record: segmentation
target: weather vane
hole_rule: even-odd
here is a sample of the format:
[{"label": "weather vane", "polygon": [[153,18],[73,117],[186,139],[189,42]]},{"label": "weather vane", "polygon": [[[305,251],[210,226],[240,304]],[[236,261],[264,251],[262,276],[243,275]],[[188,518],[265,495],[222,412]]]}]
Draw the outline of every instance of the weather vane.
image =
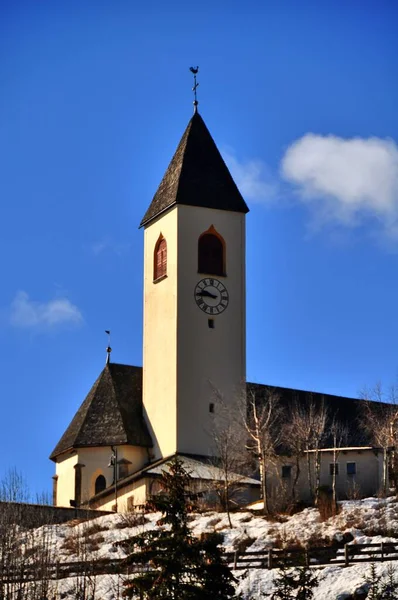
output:
[{"label": "weather vane", "polygon": [[199,86],[199,82],[198,84],[196,76],[199,70],[199,66],[195,67],[190,67],[190,70],[193,74],[194,78],[194,85],[192,89],[194,93],[194,103],[193,101],[194,107],[194,113],[198,112],[197,111],[198,102],[197,97],[197,87]]},{"label": "weather vane", "polygon": [[110,345],[110,337],[111,331],[109,330],[105,330],[105,332],[108,336],[108,345],[106,349],[107,355],[106,360],[106,364],[109,364],[110,360],[110,356],[112,349]]}]

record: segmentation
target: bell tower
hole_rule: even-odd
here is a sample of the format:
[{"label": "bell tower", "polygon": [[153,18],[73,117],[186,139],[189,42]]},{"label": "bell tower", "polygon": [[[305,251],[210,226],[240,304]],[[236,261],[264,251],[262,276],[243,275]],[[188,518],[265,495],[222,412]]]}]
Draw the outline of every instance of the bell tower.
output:
[{"label": "bell tower", "polygon": [[155,458],[165,457],[177,452],[207,456],[212,454],[211,432],[216,394],[220,394],[227,403],[240,393],[245,380],[245,217],[248,209],[205,124],[195,107],[195,111],[153,199],[141,222],[144,232],[144,322],[143,345],[143,407],[154,445]]}]

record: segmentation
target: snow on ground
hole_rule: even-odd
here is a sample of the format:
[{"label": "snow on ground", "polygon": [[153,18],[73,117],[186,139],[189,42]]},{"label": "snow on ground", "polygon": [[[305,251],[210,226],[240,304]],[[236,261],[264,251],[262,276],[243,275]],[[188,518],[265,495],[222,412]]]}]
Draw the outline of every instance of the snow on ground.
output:
[{"label": "snow on ground", "polygon": [[[190,515],[190,523],[194,536],[202,533],[216,531],[223,533],[225,551],[233,551],[243,546],[250,550],[260,550],[299,543],[315,546],[326,545],[334,539],[342,540],[345,533],[351,535],[352,543],[398,541],[398,502],[393,498],[383,499],[370,498],[363,500],[341,502],[341,513],[323,522],[317,509],[308,508],[290,517],[282,516],[276,519],[270,519],[247,512],[231,514],[233,529],[229,528],[226,514],[214,512]],[[61,525],[40,527],[36,532],[36,540],[45,537],[52,548],[53,554],[62,563],[76,560],[108,558],[124,558],[125,552],[115,542],[131,537],[145,530],[157,527],[156,523],[160,516],[158,512],[143,516],[115,514],[97,518],[83,523],[73,522]],[[317,567],[319,585],[314,594],[315,600],[342,600],[362,585],[369,571],[369,563],[350,566],[346,568],[336,565]],[[246,571],[235,571],[238,581],[237,590],[242,593],[244,600],[255,600],[271,596],[276,570],[251,569]],[[91,583],[95,588],[95,600],[118,600],[121,596],[123,576],[102,575],[97,577]],[[69,578],[57,582],[54,594],[69,600],[76,597],[76,588],[79,584],[78,578]],[[377,564],[377,570],[381,573],[387,568],[388,562]]]}]

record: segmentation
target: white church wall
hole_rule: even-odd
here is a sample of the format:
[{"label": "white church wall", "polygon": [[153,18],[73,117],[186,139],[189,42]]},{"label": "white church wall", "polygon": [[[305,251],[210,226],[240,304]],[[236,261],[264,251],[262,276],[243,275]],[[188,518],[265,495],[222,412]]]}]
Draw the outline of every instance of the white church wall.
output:
[{"label": "white church wall", "polygon": [[58,477],[57,484],[57,500],[56,505],[59,506],[70,507],[70,500],[73,500],[75,496],[75,471],[74,467],[78,461],[77,451],[72,453],[74,454],[68,453],[57,458],[56,469],[56,476]]},{"label": "white church wall", "polygon": [[[178,205],[178,245],[179,249],[178,278],[177,362],[178,418],[177,423],[178,451],[206,455],[215,454],[211,435],[214,415],[210,410],[210,404],[216,404],[216,397],[219,393],[226,402],[233,402],[242,391],[245,378],[245,352],[246,344],[245,321],[245,215],[235,212]],[[225,241],[226,253],[226,277],[198,273],[198,242],[200,235],[213,226]],[[198,281],[211,277],[218,279],[226,286],[229,296],[229,304],[225,311],[218,315],[207,314],[199,309],[195,300],[194,291]],[[209,328],[209,319],[214,319],[214,329]]]},{"label": "white church wall", "polygon": [[[144,237],[144,316],[143,339],[143,401],[144,413],[154,444],[154,454],[156,458],[173,454],[176,450],[177,438],[176,388],[177,340],[176,322],[177,312],[177,208],[175,207],[145,228]],[[161,234],[167,241],[167,276],[161,281],[153,282],[154,266],[154,248]]]},{"label": "white church wall", "polygon": [[[336,488],[338,496],[343,497],[357,495],[364,497],[372,495],[379,491],[381,480],[379,476],[380,454],[375,453],[372,449],[364,449],[360,450],[349,450],[340,452],[337,458],[338,470],[336,477]],[[321,484],[330,487],[332,486],[331,464],[333,463],[333,455],[332,451],[322,452],[321,473]],[[354,469],[355,473],[349,474]]]},{"label": "white church wall", "polygon": [[[336,486],[337,498],[343,499],[353,497],[364,497],[377,494],[380,490],[382,457],[381,453],[369,447],[348,449],[339,452],[337,459],[338,471],[336,478]],[[268,487],[271,501],[275,503],[289,502],[291,498],[291,490],[295,475],[295,460],[290,457],[278,457],[278,461],[271,469],[268,480]],[[333,449],[321,450],[320,486],[331,491],[333,480],[332,473]],[[297,499],[304,502],[310,502],[311,498],[308,479],[307,456],[300,459],[300,474],[296,488]],[[283,466],[291,466],[291,473],[289,477],[282,477],[282,470]],[[312,481],[314,486],[314,454],[311,452],[311,463]]]},{"label": "white church wall", "polygon": [[[126,486],[117,490],[117,500],[118,512],[127,512],[134,510],[134,506],[144,505],[147,500],[148,488],[149,483],[146,477]],[[113,511],[115,506],[115,494],[113,493],[105,498],[97,500],[95,503],[90,504],[90,508],[100,509],[102,510]]]},{"label": "white church wall", "polygon": [[[82,468],[82,494],[81,501],[86,503],[95,493],[95,481],[99,475],[103,475],[106,480],[106,486],[109,487],[113,482],[114,473],[113,468],[108,466],[109,465],[112,453],[111,447],[107,446],[103,447],[85,448],[78,449],[79,459],[79,463],[85,465]],[[127,459],[132,463],[129,467],[131,473],[140,469],[147,461],[147,453],[145,448],[123,445],[117,447],[117,454],[118,460]]]}]

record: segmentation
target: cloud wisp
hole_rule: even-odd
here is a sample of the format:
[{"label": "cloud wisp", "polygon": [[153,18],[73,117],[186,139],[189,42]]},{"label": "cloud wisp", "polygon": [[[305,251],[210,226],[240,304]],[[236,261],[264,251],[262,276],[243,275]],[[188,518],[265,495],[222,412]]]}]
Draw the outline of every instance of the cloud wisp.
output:
[{"label": "cloud wisp", "polygon": [[267,203],[274,200],[278,194],[278,184],[265,163],[258,159],[251,159],[244,161],[238,160],[235,155],[230,149],[226,149],[222,153],[224,159],[243,197],[247,200],[260,203]]},{"label": "cloud wisp", "polygon": [[315,224],[319,226],[332,223],[353,227],[371,219],[376,227],[391,236],[398,237],[398,147],[392,140],[376,138],[354,138],[346,139],[332,135],[325,136],[308,133],[290,145],[281,161],[281,176],[296,187],[299,199],[310,207]]},{"label": "cloud wisp", "polygon": [[107,253],[111,253],[117,256],[121,256],[127,253],[131,249],[131,244],[127,242],[115,242],[108,236],[104,236],[104,237],[92,243],[89,247],[91,252],[94,256],[98,256]]},{"label": "cloud wisp", "polygon": [[81,311],[65,297],[56,298],[47,302],[39,302],[31,300],[25,291],[19,291],[12,302],[11,307],[10,321],[13,326],[23,329],[38,330],[42,329],[47,331],[57,329],[62,326],[73,325],[80,325],[83,321],[83,317]]}]

